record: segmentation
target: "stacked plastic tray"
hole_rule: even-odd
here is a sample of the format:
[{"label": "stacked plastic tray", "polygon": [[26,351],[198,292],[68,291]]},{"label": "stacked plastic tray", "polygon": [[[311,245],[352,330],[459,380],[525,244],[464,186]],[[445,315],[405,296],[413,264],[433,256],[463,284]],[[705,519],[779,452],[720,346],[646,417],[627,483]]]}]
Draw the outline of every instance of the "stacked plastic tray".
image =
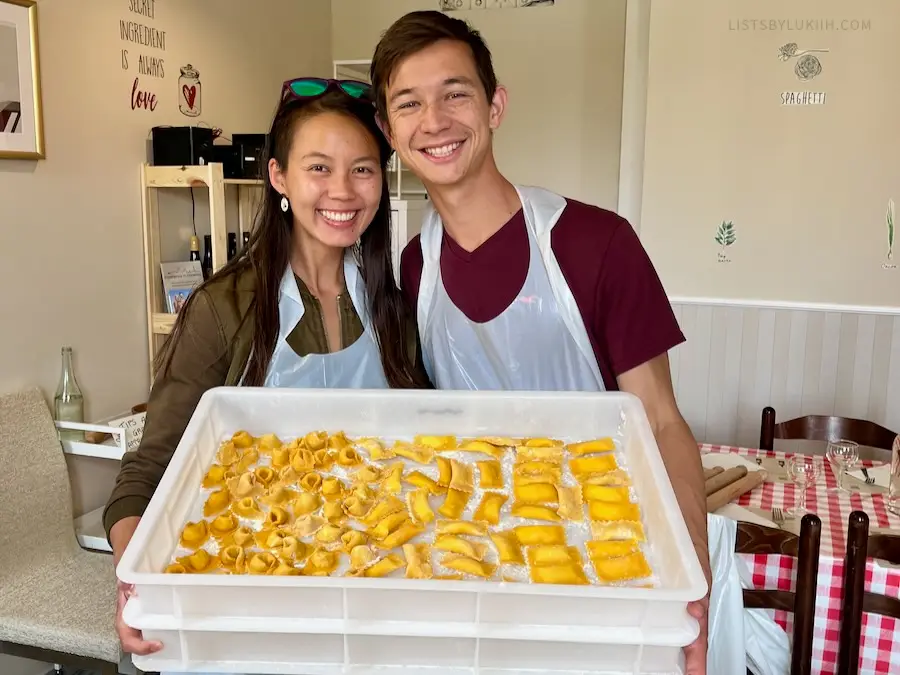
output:
[{"label": "stacked plastic tray", "polygon": [[[702,598],[708,589],[640,400],[627,394],[411,391],[305,390],[218,388],[204,394],[164,476],[118,568],[119,579],[135,585],[137,594],[125,607],[125,622],[164,644],[163,651],[133,660],[144,671],[251,673],[293,673],[306,675],[373,674],[511,675],[522,674],[681,673],[681,649],[696,638],[699,628],[686,611],[688,602]],[[220,445],[238,429],[290,438],[318,428],[351,436],[408,437],[424,433],[476,437],[485,435],[536,436],[588,439],[611,435],[617,441],[640,504],[657,582],[654,588],[432,580],[334,577],[164,574],[183,527],[199,500],[199,486]]]}]

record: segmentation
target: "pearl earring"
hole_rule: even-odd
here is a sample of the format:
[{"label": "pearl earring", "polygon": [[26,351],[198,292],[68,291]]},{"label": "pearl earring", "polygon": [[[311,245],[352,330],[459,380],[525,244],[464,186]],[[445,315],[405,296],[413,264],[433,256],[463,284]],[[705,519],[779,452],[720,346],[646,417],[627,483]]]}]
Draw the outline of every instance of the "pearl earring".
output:
[{"label": "pearl earring", "polygon": [[286,213],[288,210],[290,205],[289,204],[288,198],[286,196],[282,196],[280,204],[281,210]]}]

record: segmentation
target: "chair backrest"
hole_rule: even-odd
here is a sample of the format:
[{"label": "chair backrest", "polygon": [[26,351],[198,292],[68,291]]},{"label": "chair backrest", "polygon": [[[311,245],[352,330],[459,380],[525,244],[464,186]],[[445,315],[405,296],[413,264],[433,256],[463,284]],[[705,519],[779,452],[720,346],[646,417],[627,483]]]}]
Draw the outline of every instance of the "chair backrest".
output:
[{"label": "chair backrest", "polygon": [[834,416],[810,415],[775,424],[776,413],[773,407],[767,407],[762,410],[760,436],[760,449],[773,450],[774,439],[789,440],[809,440],[831,442],[843,439],[854,441],[858,444],[875,448],[890,450],[897,434],[874,422],[863,420]]},{"label": "chair backrest", "polygon": [[42,394],[36,389],[0,396],[0,579],[25,565],[31,567],[57,555],[68,553],[78,546],[73,527],[72,501],[67,469],[54,422]]},{"label": "chair backrest", "polygon": [[864,511],[853,511],[848,518],[847,547],[844,564],[843,596],[839,639],[838,672],[844,675],[855,675],[858,671],[863,611],[900,619],[900,598],[865,592],[865,574],[867,558],[875,558],[894,564],[900,564],[900,536],[877,534],[869,535],[869,519]]},{"label": "chair backrest", "polygon": [[795,591],[744,589],[743,594],[745,609],[772,609],[790,612],[794,614],[791,662],[791,675],[810,675],[812,664],[812,650],[819,553],[821,534],[821,520],[814,514],[807,514],[802,517],[799,537],[789,532],[750,523],[738,522],[736,548],[737,553],[772,555],[779,554],[797,558]]}]

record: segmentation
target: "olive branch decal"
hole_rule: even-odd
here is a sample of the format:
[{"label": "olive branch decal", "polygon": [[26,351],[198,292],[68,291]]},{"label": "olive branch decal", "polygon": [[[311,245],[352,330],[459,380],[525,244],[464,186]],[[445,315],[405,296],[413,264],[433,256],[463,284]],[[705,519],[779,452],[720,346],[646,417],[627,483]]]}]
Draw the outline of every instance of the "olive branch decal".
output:
[{"label": "olive branch decal", "polygon": [[886,221],[888,233],[888,248],[887,259],[892,261],[893,254],[894,232],[894,203],[893,199],[889,199],[886,217]]},{"label": "olive branch decal", "polygon": [[722,248],[723,253],[726,248],[732,245],[736,242],[736,234],[732,220],[727,222],[723,221],[717,230],[715,240]]}]

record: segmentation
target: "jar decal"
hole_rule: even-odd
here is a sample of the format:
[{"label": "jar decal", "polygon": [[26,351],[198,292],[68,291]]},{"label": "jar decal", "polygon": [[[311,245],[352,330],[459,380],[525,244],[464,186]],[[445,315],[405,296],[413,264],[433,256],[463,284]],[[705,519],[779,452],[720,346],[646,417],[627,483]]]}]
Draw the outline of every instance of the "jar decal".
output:
[{"label": "jar decal", "polygon": [[196,117],[200,115],[201,111],[201,85],[199,72],[189,63],[185,66],[180,68],[181,75],[178,81],[179,93],[179,110],[183,114],[190,117]]}]

